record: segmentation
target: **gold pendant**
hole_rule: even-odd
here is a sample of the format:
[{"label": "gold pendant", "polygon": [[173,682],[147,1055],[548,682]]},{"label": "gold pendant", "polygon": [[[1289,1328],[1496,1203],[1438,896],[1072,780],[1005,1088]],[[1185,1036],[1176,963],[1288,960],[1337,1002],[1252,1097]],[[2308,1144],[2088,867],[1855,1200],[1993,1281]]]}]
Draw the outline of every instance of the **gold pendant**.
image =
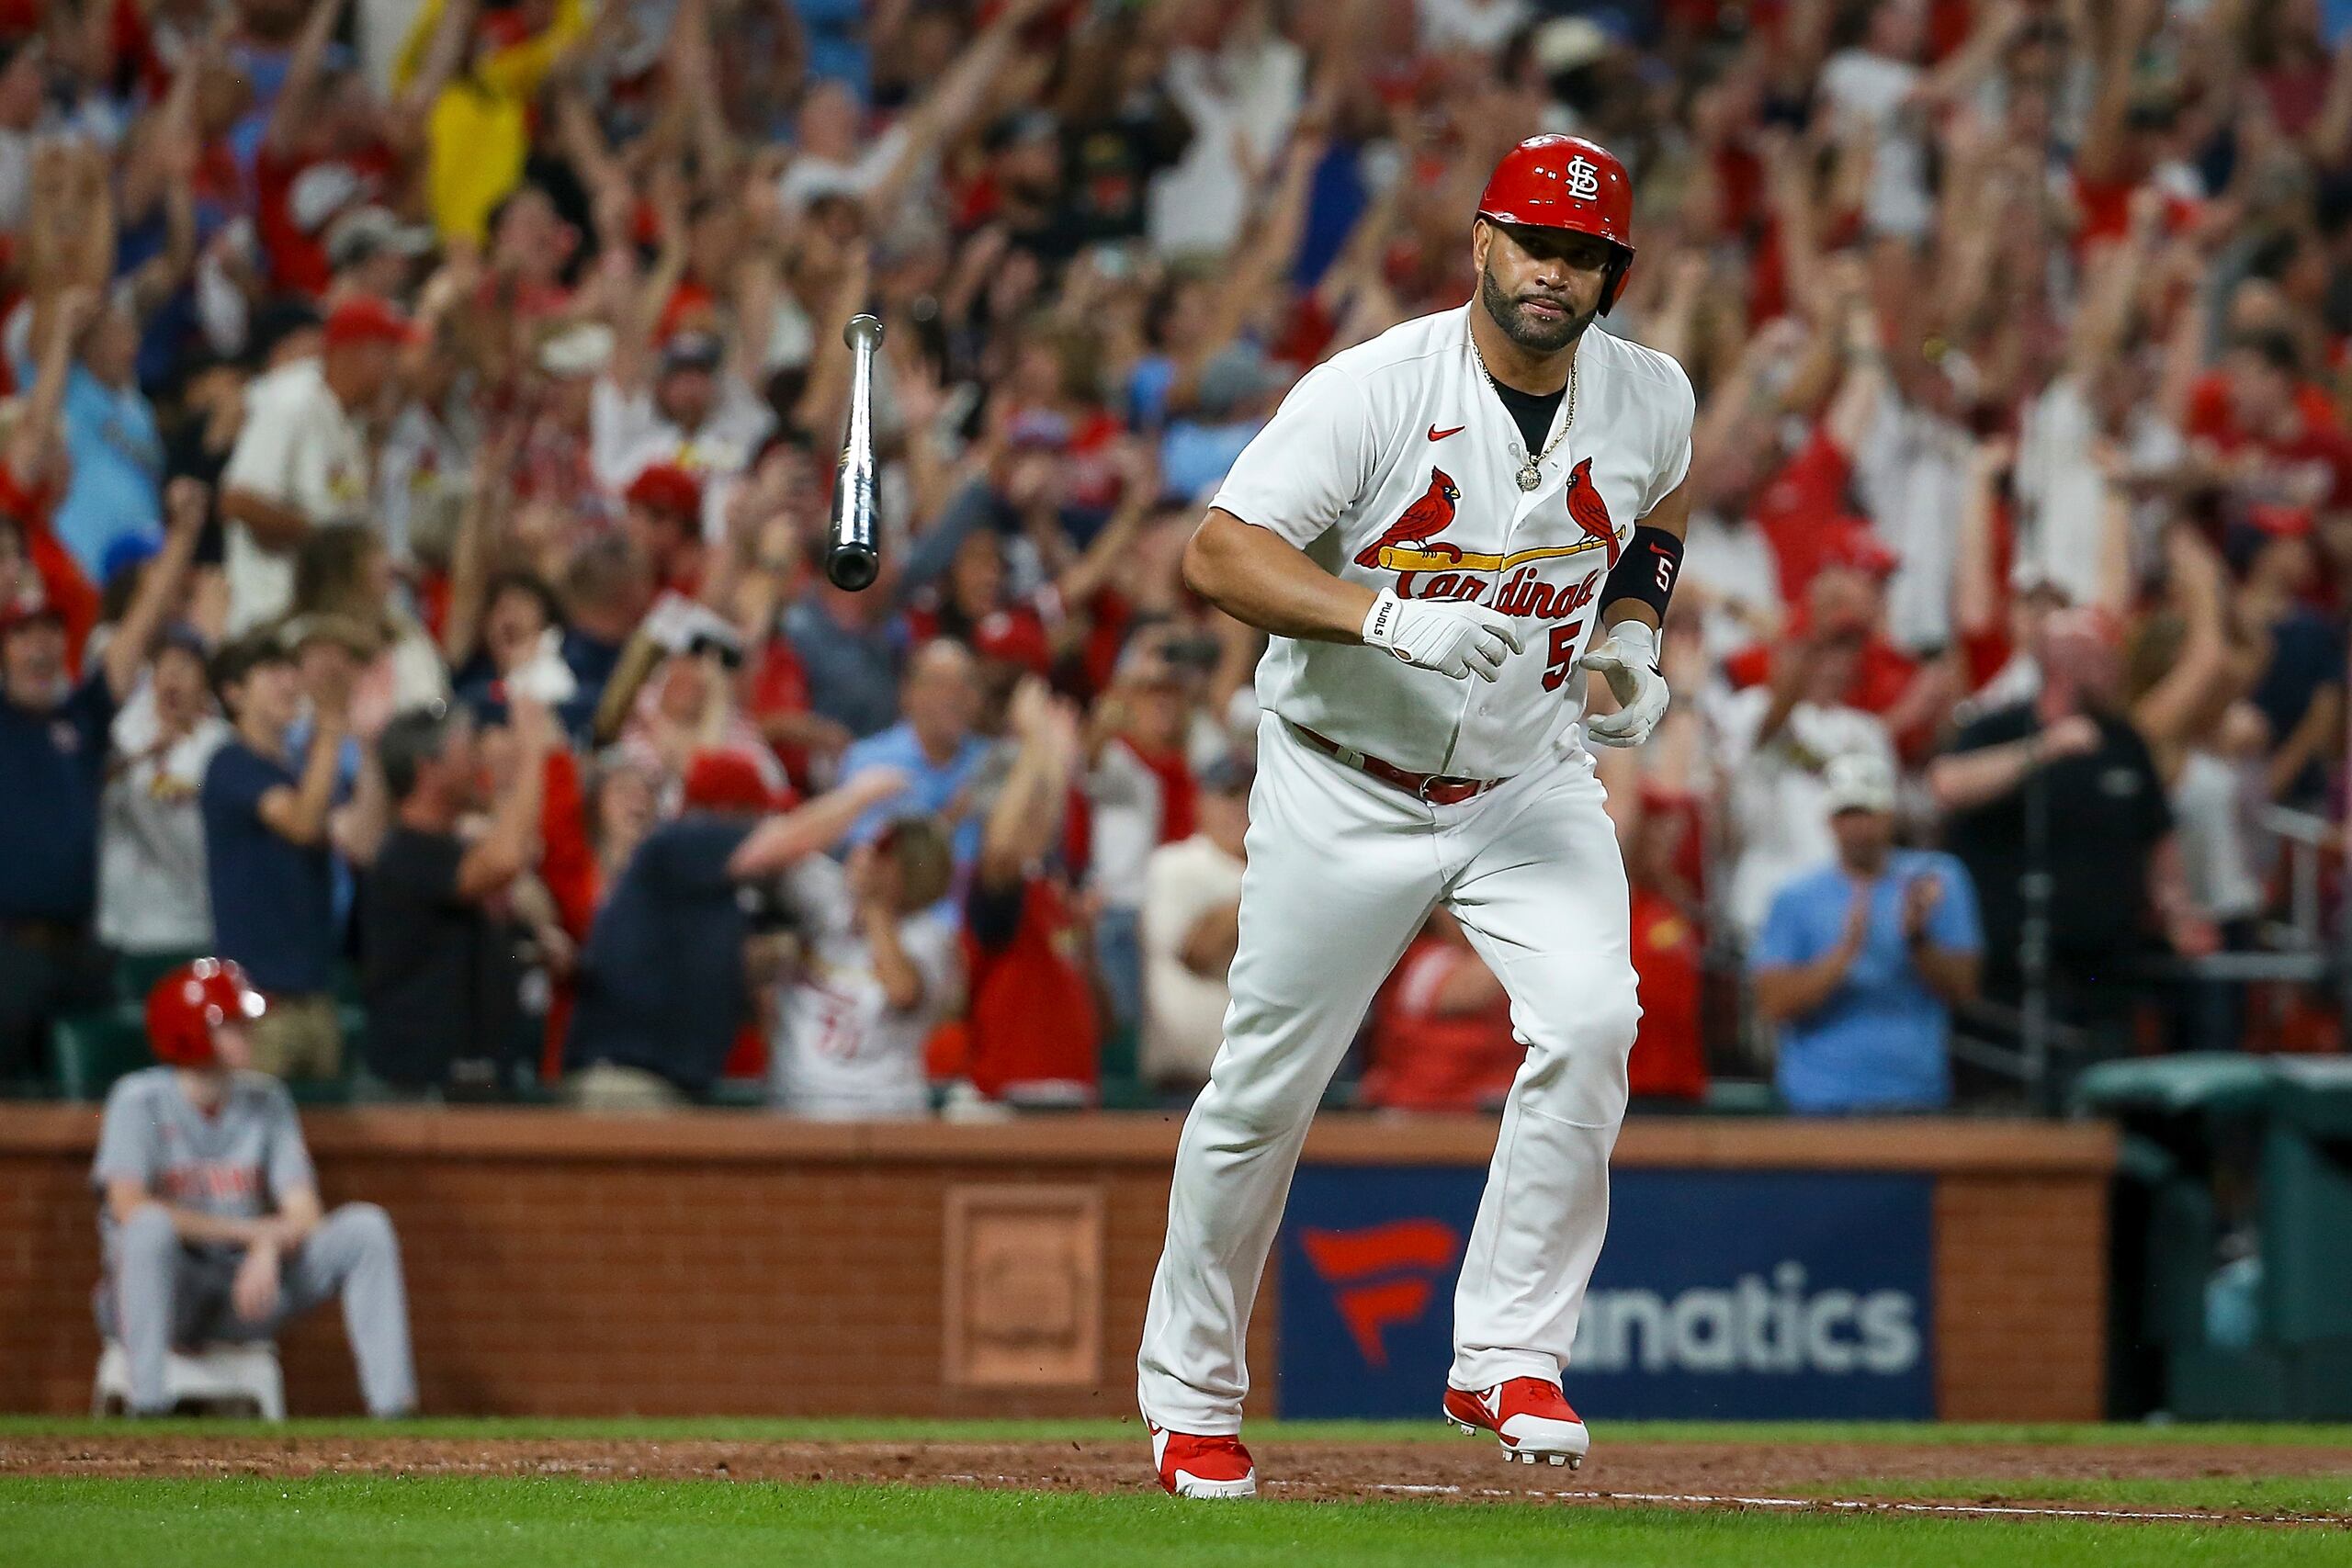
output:
[{"label": "gold pendant", "polygon": [[1537,464],[1532,461],[1519,469],[1516,477],[1519,488],[1523,491],[1531,492],[1537,489],[1542,480]]}]

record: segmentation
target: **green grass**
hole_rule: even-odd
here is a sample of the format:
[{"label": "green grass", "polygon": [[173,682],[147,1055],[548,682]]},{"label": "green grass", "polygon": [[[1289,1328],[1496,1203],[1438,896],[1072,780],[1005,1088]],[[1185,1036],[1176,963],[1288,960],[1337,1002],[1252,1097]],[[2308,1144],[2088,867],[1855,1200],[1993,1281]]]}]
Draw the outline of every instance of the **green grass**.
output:
[{"label": "green grass", "polygon": [[1590,1563],[1614,1568],[1983,1568],[1987,1562],[2084,1568],[2174,1568],[2203,1562],[2239,1568],[2343,1563],[2346,1540],[2337,1530],[1764,1515],[1367,1502],[1287,1506],[1180,1504],[1147,1495],[1083,1496],[903,1487],[344,1476],[303,1480],[114,1481],[0,1478],[0,1556],[13,1568],[570,1568],[673,1563],[683,1567],[1022,1568],[1354,1565],[1359,1568]]},{"label": "green grass", "polygon": [[2250,1477],[2142,1478],[2109,1479],[2030,1478],[1991,1480],[1860,1477],[1803,1487],[1798,1495],[1828,1497],[1893,1496],[1970,1501],[1991,1496],[2054,1503],[2125,1504],[2149,1506],[2241,1510],[2258,1513],[2352,1515],[2352,1472]]},{"label": "green grass", "polygon": [[[424,1418],[386,1427],[358,1417],[302,1418],[283,1423],[183,1419],[141,1422],[139,1434],[248,1436],[392,1435],[413,1438],[610,1440],[831,1441],[1142,1441],[1140,1420],[861,1418]],[[1838,1422],[1744,1423],[1681,1422],[1601,1422],[1595,1428],[1597,1440],[1611,1445],[1654,1442],[2125,1445],[2249,1444],[2352,1448],[2352,1425],[2106,1424],[2036,1425]],[[1251,1422],[1248,1436],[1292,1441],[1385,1442],[1445,1438],[1451,1430],[1435,1418],[1426,1421],[1327,1421]],[[128,1429],[119,1420],[0,1415],[0,1441],[13,1436],[119,1435]]]}]

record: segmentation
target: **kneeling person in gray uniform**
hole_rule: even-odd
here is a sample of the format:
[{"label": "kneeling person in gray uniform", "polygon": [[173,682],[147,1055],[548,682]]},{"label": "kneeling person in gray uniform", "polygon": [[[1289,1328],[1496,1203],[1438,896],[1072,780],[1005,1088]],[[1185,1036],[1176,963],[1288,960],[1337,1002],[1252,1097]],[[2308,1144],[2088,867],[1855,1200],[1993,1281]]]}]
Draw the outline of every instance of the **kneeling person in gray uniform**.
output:
[{"label": "kneeling person in gray uniform", "polygon": [[96,1296],[100,1328],[126,1350],[133,1414],[166,1414],[165,1366],[171,1348],[225,1340],[268,1340],[288,1319],[339,1294],[368,1407],[378,1417],[409,1414],[417,1403],[398,1241],[386,1213],[374,1204],[350,1203],[324,1214],[290,1097],[280,1081],[251,1070],[248,1028],[266,1006],[234,963],[203,958],[164,976],[147,998],[147,1027],[159,1066],[122,1077],[107,1098],[93,1179],[100,1192],[106,1276]]}]

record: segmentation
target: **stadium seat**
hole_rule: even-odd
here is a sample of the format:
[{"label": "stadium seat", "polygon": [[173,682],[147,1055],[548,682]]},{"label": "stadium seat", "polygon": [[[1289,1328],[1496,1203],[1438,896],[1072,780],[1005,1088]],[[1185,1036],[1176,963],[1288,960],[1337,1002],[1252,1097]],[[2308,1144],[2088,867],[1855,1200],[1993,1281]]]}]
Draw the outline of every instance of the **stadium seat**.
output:
[{"label": "stadium seat", "polygon": [[50,1043],[52,1083],[59,1099],[79,1101],[101,1101],[118,1077],[152,1065],[141,1007],[127,1001],[114,1007],[62,1016],[52,1026]]},{"label": "stadium seat", "polygon": [[[279,1421],[285,1418],[283,1380],[277,1350],[272,1343],[215,1343],[184,1353],[176,1350],[166,1356],[165,1391],[174,1408],[187,1401],[216,1407],[225,1404],[247,1405],[264,1420]],[[105,1416],[128,1408],[130,1391],[128,1356],[119,1343],[110,1339],[104,1345],[94,1384],[93,1415]]]},{"label": "stadium seat", "polygon": [[155,983],[175,967],[204,955],[199,953],[121,953],[117,956],[113,978],[115,995],[123,1002],[142,1004]]},{"label": "stadium seat", "polygon": [[1702,1107],[1706,1114],[1723,1116],[1769,1116],[1781,1114],[1783,1110],[1774,1085],[1768,1081],[1753,1081],[1718,1078],[1709,1082]]},{"label": "stadium seat", "polygon": [[1101,1105],[1106,1109],[1130,1108],[1138,1104],[1142,1089],[1139,1058],[1139,1029],[1131,1026],[1107,1031],[1100,1045],[1098,1056],[1098,1082]]},{"label": "stadium seat", "polygon": [[[2265,1240],[2265,1328],[2280,1344],[2304,1348],[2329,1342],[2352,1350],[2352,1059],[2272,1057],[2277,1076],[2262,1151],[2260,1229]],[[2333,1418],[2352,1415],[2352,1390],[2346,1390]]]},{"label": "stadium seat", "polygon": [[707,1102],[716,1107],[734,1109],[761,1109],[768,1104],[768,1089],[764,1078],[724,1077],[713,1084]]}]

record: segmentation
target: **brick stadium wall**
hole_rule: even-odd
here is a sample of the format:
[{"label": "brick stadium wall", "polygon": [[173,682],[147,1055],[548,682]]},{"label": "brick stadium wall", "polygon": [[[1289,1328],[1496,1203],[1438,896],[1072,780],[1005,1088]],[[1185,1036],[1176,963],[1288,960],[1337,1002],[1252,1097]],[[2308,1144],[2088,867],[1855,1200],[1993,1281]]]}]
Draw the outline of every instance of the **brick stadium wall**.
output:
[{"label": "brick stadium wall", "polygon": [[[403,1239],[424,1403],[428,1411],[564,1415],[1126,1415],[1132,1408],[1132,1356],[1162,1228],[1175,1119],[1152,1115],[1078,1117],[993,1125],[822,1126],[720,1113],[634,1120],[498,1111],[313,1112],[305,1122],[329,1203],[368,1198],[389,1209]],[[1616,1162],[1665,1168],[1919,1169],[1936,1174],[1939,1408],[1948,1418],[2096,1419],[2103,1398],[2105,1188],[2114,1149],[2105,1128],[1992,1123],[1806,1123],[1675,1121],[1630,1124]],[[89,1108],[0,1106],[0,1410],[65,1412],[85,1409],[97,1346],[87,1303],[98,1260],[86,1174],[96,1121]],[[1342,1164],[1485,1164],[1492,1125],[1470,1119],[1407,1123],[1327,1117],[1309,1142],[1308,1158]],[[315,1314],[282,1341],[294,1414],[342,1413],[360,1407],[339,1320]],[[1272,1310],[1261,1310],[1252,1334],[1261,1409],[1272,1382]]]}]

